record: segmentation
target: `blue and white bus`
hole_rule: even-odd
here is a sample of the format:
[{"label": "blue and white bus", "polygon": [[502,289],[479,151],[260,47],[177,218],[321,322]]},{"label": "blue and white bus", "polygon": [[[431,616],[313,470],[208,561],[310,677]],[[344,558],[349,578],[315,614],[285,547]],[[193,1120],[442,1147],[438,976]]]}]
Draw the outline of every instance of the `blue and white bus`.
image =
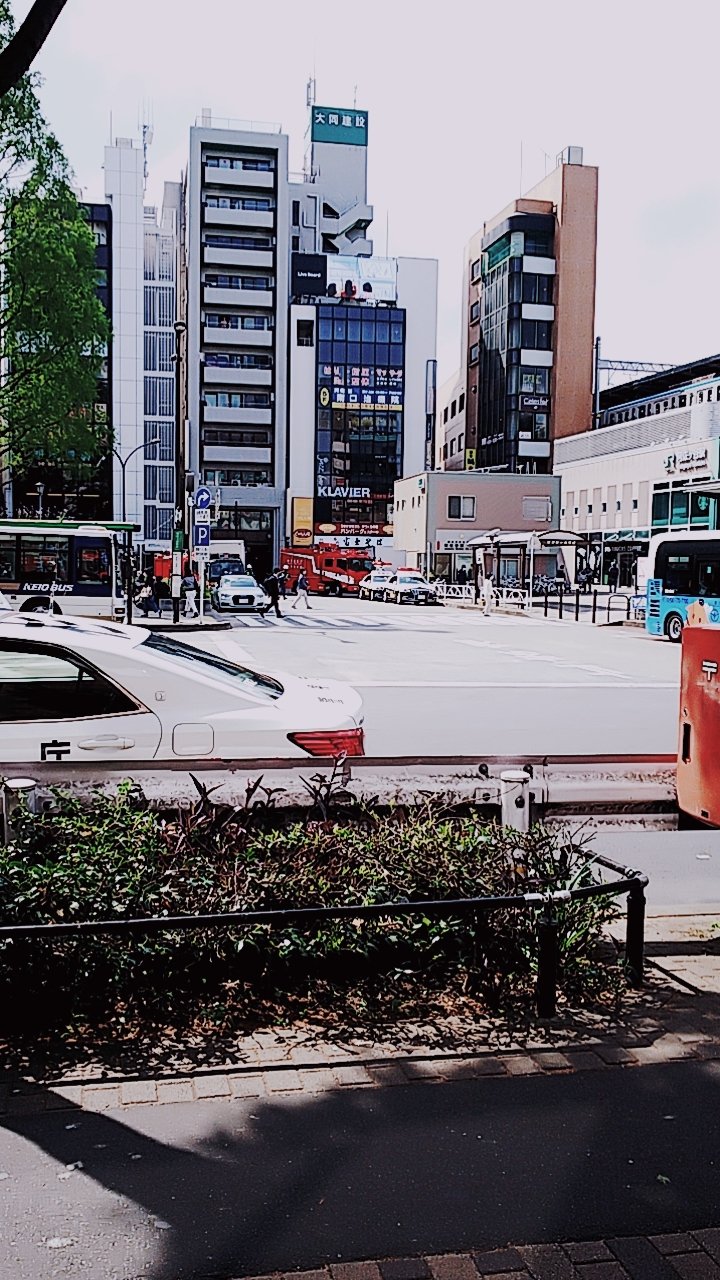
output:
[{"label": "blue and white bus", "polygon": [[137,526],[126,523],[104,523],[19,519],[0,519],[0,590],[6,607],[25,612],[47,612],[113,619],[122,616],[125,608],[122,576],[124,565],[123,542]]},{"label": "blue and white bus", "polygon": [[646,573],[646,630],[652,635],[663,635],[675,642],[679,642],[690,611],[691,622],[720,623],[720,531],[698,531],[666,533],[651,537],[648,556],[641,569]]}]

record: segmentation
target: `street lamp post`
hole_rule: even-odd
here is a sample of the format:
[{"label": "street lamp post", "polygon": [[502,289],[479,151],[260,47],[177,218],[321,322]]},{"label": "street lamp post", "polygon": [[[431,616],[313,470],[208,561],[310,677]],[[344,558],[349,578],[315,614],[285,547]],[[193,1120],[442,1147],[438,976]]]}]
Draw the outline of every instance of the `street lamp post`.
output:
[{"label": "street lamp post", "polygon": [[[124,458],[114,446],[111,451],[121,467],[121,500],[122,522],[126,523],[127,516],[126,509],[126,467],[131,458],[141,450],[149,448],[160,442],[160,438],[158,437],[142,443],[133,448]],[[132,600],[133,592],[132,569],[132,537],[128,536],[126,540],[126,554],[127,558],[125,587],[126,591],[126,620],[129,626],[132,622]]]},{"label": "street lamp post", "polygon": [[536,531],[533,531],[528,541],[528,547],[530,554],[530,569],[529,592],[529,605],[532,609],[534,574],[534,559],[536,551],[540,548],[540,542]]},{"label": "street lamp post", "polygon": [[187,327],[183,321],[176,321],[174,325],[175,341],[174,361],[175,365],[175,517],[173,534],[171,590],[173,613],[173,624],[179,623],[182,576],[182,563],[185,540],[185,514],[186,510],[185,489],[185,465],[181,407],[181,343]]},{"label": "street lamp post", "polygon": [[43,497],[45,490],[45,485],[41,482],[37,482],[35,486],[38,496],[38,519],[42,520],[43,516]]}]

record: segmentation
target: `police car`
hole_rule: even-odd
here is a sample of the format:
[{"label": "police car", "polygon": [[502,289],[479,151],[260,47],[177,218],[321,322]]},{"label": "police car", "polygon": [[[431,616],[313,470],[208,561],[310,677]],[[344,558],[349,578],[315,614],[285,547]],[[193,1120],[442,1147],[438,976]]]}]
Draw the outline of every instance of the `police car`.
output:
[{"label": "police car", "polygon": [[393,575],[383,588],[382,599],[386,602],[400,605],[404,603],[423,604],[441,604],[442,602],[437,593],[436,588],[425,579],[419,572],[410,570],[399,570],[397,574]]},{"label": "police car", "polygon": [[358,594],[360,599],[376,600],[382,598],[384,588],[393,575],[391,568],[374,570],[365,577],[360,582]]},{"label": "police car", "polygon": [[178,759],[200,757],[224,760],[241,758],[364,755],[362,698],[348,685],[279,673],[263,674],[229,659],[187,644],[168,633],[86,620],[3,612],[0,616],[0,770],[8,762]]}]

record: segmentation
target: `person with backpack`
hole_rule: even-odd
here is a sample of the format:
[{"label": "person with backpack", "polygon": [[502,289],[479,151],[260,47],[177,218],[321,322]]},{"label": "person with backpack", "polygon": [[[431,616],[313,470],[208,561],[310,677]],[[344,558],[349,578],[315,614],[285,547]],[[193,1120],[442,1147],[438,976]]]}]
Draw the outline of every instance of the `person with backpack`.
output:
[{"label": "person with backpack", "polygon": [[301,599],[305,602],[306,610],[311,610],[309,603],[309,587],[308,580],[303,569],[300,573],[296,583],[296,597],[291,608],[294,610]]},{"label": "person with backpack", "polygon": [[280,569],[276,568],[273,572],[262,584],[267,596],[269,597],[268,602],[260,612],[263,616],[273,607],[278,618],[282,617],[279,606],[280,590]]}]

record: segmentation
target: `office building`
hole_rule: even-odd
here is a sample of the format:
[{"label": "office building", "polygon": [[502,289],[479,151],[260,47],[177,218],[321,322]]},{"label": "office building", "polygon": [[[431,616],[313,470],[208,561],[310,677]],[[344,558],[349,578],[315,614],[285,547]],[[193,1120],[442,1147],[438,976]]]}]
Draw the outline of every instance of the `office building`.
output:
[{"label": "office building", "polygon": [[115,448],[125,466],[114,456],[113,475],[113,515],[117,521],[125,517],[140,527],[138,538],[149,552],[169,548],[174,506],[174,424],[175,420],[174,325],[177,315],[178,228],[183,194],[180,183],[165,183],[162,211],[144,205],[149,134],[147,129],[142,142],[120,138],[105,149],[105,190],[112,212],[113,419]]},{"label": "office building", "polygon": [[540,183],[483,224],[467,246],[463,288],[464,336],[461,373],[466,385],[465,465],[484,469],[531,472],[551,472],[554,442],[584,430],[591,414],[594,321],[598,169],[584,164],[582,148],[570,147],[558,157],[557,167]]},{"label": "office building", "polygon": [[475,464],[471,456],[466,458],[465,443],[465,422],[466,386],[464,374],[457,371],[439,387],[437,398],[436,421],[436,453],[435,464],[438,469],[453,470],[471,469]]},{"label": "office building", "polygon": [[715,355],[602,391],[598,427],[555,442],[555,470],[562,480],[562,527],[581,533],[587,542],[586,558],[600,580],[606,582],[609,565],[618,564],[620,585],[633,586],[637,559],[647,553],[651,535],[668,531],[719,528],[720,356]]},{"label": "office building", "polygon": [[328,538],[384,542],[392,539],[392,491],[396,476],[423,465],[426,430],[426,365],[435,355],[436,263],[375,257],[367,233],[374,212],[367,200],[367,113],[313,105],[305,173],[295,180],[288,172],[288,139],[277,126],[252,127],[214,121],[208,110],[191,132],[188,180],[188,390],[189,468],[219,493],[220,517],[212,537],[222,540],[242,539],[257,571],[270,568],[285,540],[301,545]]}]

